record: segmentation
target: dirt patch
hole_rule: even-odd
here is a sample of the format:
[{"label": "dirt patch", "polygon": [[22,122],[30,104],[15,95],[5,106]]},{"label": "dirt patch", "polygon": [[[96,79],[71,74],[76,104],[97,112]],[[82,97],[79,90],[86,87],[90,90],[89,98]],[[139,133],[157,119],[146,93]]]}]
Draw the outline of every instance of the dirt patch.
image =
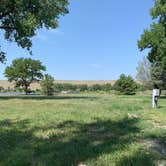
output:
[{"label": "dirt patch", "polygon": [[143,144],[148,148],[152,150],[157,151],[160,155],[165,156],[166,156],[166,145],[159,139],[146,139],[138,141]]}]

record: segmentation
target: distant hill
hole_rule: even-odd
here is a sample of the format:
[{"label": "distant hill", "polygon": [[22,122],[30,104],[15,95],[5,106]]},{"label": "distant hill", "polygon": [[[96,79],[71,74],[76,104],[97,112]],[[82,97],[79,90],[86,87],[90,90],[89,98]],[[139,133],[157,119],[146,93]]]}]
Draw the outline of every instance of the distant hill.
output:
[{"label": "distant hill", "polygon": [[[111,83],[113,85],[115,82],[115,80],[55,80],[55,83],[63,83],[78,84],[86,84],[90,85],[97,84],[102,84]],[[0,87],[2,87],[6,89],[9,88],[14,88],[14,83],[11,83],[6,80],[0,80]],[[38,89],[40,89],[40,84],[38,83],[32,83],[31,85],[31,89],[33,90]]]}]

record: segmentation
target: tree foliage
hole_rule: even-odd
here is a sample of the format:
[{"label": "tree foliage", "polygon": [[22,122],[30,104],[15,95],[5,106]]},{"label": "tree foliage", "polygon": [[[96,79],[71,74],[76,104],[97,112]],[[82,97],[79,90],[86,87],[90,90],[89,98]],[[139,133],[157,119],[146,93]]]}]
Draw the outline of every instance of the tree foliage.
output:
[{"label": "tree foliage", "polygon": [[156,0],[155,3],[154,7],[151,10],[151,15],[154,22],[151,24],[149,29],[145,29],[143,35],[142,33],[141,38],[138,42],[138,47],[139,47],[141,51],[148,48],[149,49],[148,58],[152,65],[152,80],[156,83],[161,87],[164,87],[166,84],[166,1],[164,0]]},{"label": "tree foliage", "polygon": [[42,63],[38,60],[34,60],[30,58],[19,58],[14,60],[13,60],[11,65],[6,67],[5,72],[5,77],[7,77],[10,82],[14,81],[16,87],[23,87],[23,88],[27,95],[29,90],[30,89],[28,89],[31,83],[35,81],[38,81],[43,78],[42,70],[43,71],[47,70],[46,69],[46,67],[42,65]]},{"label": "tree foliage", "polygon": [[80,84],[82,85],[77,85],[78,88],[77,89],[82,92],[87,91],[88,91],[88,85],[86,84]]},{"label": "tree foliage", "polygon": [[107,92],[111,91],[112,89],[112,85],[109,83],[107,83],[103,85],[103,90]]},{"label": "tree foliage", "polygon": [[42,91],[45,95],[50,96],[54,94],[54,79],[51,75],[47,74],[43,77],[45,78],[42,80],[40,84],[41,84]]},{"label": "tree foliage", "polygon": [[114,87],[115,90],[121,92],[119,93],[127,95],[131,95],[135,94],[137,87],[137,85],[131,76],[126,76],[123,74],[121,74],[119,79],[115,82]]},{"label": "tree foliage", "polygon": [[[32,38],[36,34],[36,30],[44,27],[48,29],[51,28],[57,28],[58,24],[58,20],[60,16],[65,14],[68,13],[67,4],[68,6],[68,0],[0,0],[0,29],[3,30],[5,39],[9,41],[13,41],[17,43],[19,47],[25,48],[30,51],[30,49],[32,45],[31,36]],[[0,58],[1,62],[3,62],[3,59],[1,60],[2,55]]]},{"label": "tree foliage", "polygon": [[102,85],[98,84],[94,84],[90,86],[89,85],[89,90],[92,91],[101,91],[102,89]]}]

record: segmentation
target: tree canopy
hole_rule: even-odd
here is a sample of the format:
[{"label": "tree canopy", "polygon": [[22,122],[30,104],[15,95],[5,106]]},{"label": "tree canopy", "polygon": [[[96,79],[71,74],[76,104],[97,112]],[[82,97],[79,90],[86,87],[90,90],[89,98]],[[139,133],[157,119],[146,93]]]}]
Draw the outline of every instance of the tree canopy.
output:
[{"label": "tree canopy", "polygon": [[121,94],[130,95],[134,95],[136,93],[137,85],[136,83],[131,76],[126,76],[125,74],[121,74],[119,79],[115,82],[114,87],[115,90],[120,92]]},{"label": "tree canopy", "polygon": [[23,87],[23,88],[26,93],[27,94],[29,90],[30,89],[28,89],[30,85],[33,81],[37,81],[43,78],[42,70],[43,71],[47,70],[46,69],[46,67],[42,65],[42,63],[38,60],[34,60],[30,58],[20,58],[13,60],[11,65],[6,67],[5,72],[5,77],[7,77],[10,82],[14,81],[17,88],[18,87]]},{"label": "tree canopy", "polygon": [[[67,8],[68,4],[68,0],[0,0],[0,29],[3,30],[5,39],[11,42],[15,42],[21,47],[26,49],[31,52],[32,43],[31,38],[32,37],[36,34],[36,30],[44,27],[48,29],[51,28],[57,28],[58,24],[58,20],[60,16],[65,14],[69,12]],[[4,52],[0,50],[0,60],[2,63],[5,57],[5,56]]]},{"label": "tree canopy", "polygon": [[148,58],[152,65],[152,80],[156,83],[161,87],[164,87],[166,84],[166,1],[164,0],[156,0],[154,6],[151,10],[151,15],[154,22],[151,24],[149,29],[145,29],[143,35],[142,33],[141,38],[138,42],[138,46],[142,52],[145,49],[149,49]]}]

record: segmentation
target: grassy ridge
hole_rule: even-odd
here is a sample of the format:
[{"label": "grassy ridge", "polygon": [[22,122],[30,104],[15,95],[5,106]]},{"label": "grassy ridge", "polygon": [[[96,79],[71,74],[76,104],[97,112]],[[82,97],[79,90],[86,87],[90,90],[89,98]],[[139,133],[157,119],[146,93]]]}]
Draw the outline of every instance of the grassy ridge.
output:
[{"label": "grassy ridge", "polygon": [[53,97],[33,96],[0,96],[0,165],[9,166],[27,166],[31,165],[36,166],[68,166],[77,165],[81,162],[91,166],[111,165],[124,166],[137,166],[144,165],[149,166],[153,165],[166,164],[166,101],[165,97],[159,100],[159,108],[156,110],[151,109],[151,97],[133,96],[118,96],[102,94],[79,94],[77,95],[66,95]]}]

